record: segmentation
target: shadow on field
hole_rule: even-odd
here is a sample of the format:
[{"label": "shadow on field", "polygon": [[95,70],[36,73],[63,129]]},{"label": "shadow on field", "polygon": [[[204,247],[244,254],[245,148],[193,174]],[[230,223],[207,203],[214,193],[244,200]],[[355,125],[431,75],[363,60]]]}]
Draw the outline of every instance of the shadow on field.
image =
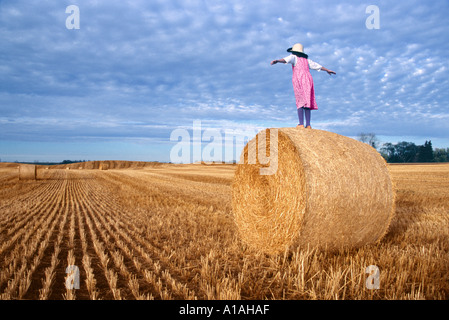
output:
[{"label": "shadow on field", "polygon": [[387,233],[385,236],[383,241],[393,241],[393,239],[397,238],[406,233],[409,228],[423,220],[420,218],[424,213],[425,206],[422,200],[415,196],[415,192],[411,190],[399,190],[396,194],[395,209],[395,213],[393,218],[391,222]]}]

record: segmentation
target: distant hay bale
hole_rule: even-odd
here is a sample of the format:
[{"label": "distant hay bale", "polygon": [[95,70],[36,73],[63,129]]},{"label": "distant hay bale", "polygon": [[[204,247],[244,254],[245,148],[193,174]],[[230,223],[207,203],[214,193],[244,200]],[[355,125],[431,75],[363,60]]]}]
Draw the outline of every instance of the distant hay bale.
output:
[{"label": "distant hay bale", "polygon": [[36,180],[37,174],[37,169],[36,165],[32,165],[22,164],[18,166],[19,172],[19,180]]},{"label": "distant hay bale", "polygon": [[[331,249],[357,247],[379,241],[386,232],[394,213],[394,190],[388,169],[385,161],[378,152],[367,144],[334,133],[313,129],[283,128],[279,129],[268,129],[261,132],[245,146],[235,173],[232,189],[232,205],[234,218],[242,240],[254,249],[268,253],[279,253],[288,248],[312,246]],[[257,160],[251,163],[251,155],[258,152],[259,141],[265,140],[266,156],[277,160],[273,174],[261,174],[261,169],[266,169],[273,164]],[[271,134],[277,133],[277,143],[274,143],[269,153]]]},{"label": "distant hay bale", "polygon": [[108,170],[109,168],[108,164],[105,164],[103,163],[99,165],[99,170]]}]

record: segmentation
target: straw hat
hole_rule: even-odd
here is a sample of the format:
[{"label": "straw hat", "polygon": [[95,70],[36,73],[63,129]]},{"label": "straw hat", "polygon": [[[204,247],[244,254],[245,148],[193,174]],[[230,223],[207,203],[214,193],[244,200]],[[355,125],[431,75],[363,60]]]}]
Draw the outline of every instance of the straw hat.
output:
[{"label": "straw hat", "polygon": [[296,53],[294,52],[299,53],[305,53],[303,52],[304,48],[303,45],[301,43],[297,43],[291,48],[287,49],[287,52]]}]

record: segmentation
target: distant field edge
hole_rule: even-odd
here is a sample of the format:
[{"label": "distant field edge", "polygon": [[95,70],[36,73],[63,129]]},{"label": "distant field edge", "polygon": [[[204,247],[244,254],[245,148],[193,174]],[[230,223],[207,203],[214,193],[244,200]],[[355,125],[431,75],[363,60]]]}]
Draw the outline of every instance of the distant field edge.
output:
[{"label": "distant field edge", "polygon": [[225,165],[230,166],[236,165],[231,163],[208,163],[202,162],[186,164],[181,164],[151,161],[138,161],[116,160],[98,160],[94,161],[90,161],[78,162],[63,164],[34,163],[26,162],[0,162],[0,168],[12,168],[17,167],[21,164],[31,164],[36,165],[37,169],[67,169],[71,170],[82,169],[97,169],[101,170],[116,169],[139,169],[144,168],[167,167],[167,166],[174,167],[178,166],[182,167],[189,166],[221,166]]},{"label": "distant field edge", "polygon": [[388,165],[421,165],[449,165],[449,162],[418,162],[414,163],[388,163]]}]

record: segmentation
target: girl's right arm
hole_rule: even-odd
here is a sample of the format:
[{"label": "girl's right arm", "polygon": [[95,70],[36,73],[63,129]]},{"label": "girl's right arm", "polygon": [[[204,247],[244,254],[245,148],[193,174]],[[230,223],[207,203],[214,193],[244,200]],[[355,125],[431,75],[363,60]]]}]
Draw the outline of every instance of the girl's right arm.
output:
[{"label": "girl's right arm", "polygon": [[286,61],[283,59],[279,59],[277,60],[273,60],[271,63],[271,65],[273,65],[277,63],[284,63],[285,65]]}]

